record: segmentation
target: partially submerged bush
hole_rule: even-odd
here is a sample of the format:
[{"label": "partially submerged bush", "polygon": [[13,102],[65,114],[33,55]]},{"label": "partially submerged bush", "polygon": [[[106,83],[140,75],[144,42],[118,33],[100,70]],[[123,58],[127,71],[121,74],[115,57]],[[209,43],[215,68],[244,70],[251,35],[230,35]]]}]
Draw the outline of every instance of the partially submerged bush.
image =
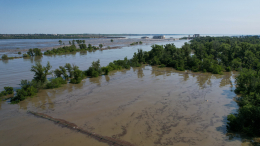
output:
[{"label": "partially submerged bush", "polygon": [[60,87],[62,84],[66,84],[67,83],[62,77],[58,77],[58,78],[51,79],[50,82],[47,83],[46,86],[47,89],[51,89]]},{"label": "partially submerged bush", "polygon": [[28,49],[30,50],[26,53],[30,56],[42,56],[42,53],[40,49],[36,48],[32,49]]},{"label": "partially submerged bush", "polygon": [[163,64],[162,64],[158,67],[161,68],[167,67]]},{"label": "partially submerged bush", "polygon": [[85,77],[83,71],[82,71],[78,69],[77,69],[75,70],[74,71],[74,77],[75,78],[71,79],[70,83],[77,84],[79,84],[84,77]]},{"label": "partially submerged bush", "polygon": [[27,54],[23,54],[23,56],[24,58],[29,57],[31,56]]},{"label": "partially submerged bush", "polygon": [[4,55],[3,54],[1,58],[3,59],[1,60],[8,60],[8,56],[5,54]]},{"label": "partially submerged bush", "polygon": [[13,94],[14,90],[13,92],[13,87],[12,87],[6,86],[8,87],[4,87],[4,91],[5,90],[7,94]]},{"label": "partially submerged bush", "polygon": [[33,86],[33,82],[28,81],[26,80],[22,80],[20,85],[21,87],[21,89],[17,89],[16,92],[16,97],[15,95],[12,99],[11,97],[11,102],[13,103],[17,103],[24,100],[28,97],[33,97],[31,96],[37,95],[35,94],[39,91]]},{"label": "partially submerged bush", "polygon": [[1,91],[0,93],[0,97],[5,96],[11,94],[13,94],[13,87],[4,87],[4,91]]},{"label": "partially submerged bush", "polygon": [[100,61],[98,60],[99,61],[94,61],[92,62],[92,66],[90,67],[89,68],[86,72],[85,70],[85,74],[86,76],[97,77],[100,75],[101,75],[102,71],[100,65]]}]

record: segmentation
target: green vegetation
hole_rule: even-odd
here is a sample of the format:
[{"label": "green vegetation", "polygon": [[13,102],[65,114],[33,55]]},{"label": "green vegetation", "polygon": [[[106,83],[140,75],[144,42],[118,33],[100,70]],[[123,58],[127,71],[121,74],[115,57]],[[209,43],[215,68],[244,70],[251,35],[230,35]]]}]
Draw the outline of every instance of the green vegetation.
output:
[{"label": "green vegetation", "polygon": [[70,83],[77,84],[79,84],[81,81],[85,76],[83,71],[79,70],[79,67],[74,65],[72,68],[73,70],[73,77],[70,81]]},{"label": "green vegetation", "polygon": [[58,41],[60,45],[62,45],[62,41],[60,40]]},{"label": "green vegetation", "polygon": [[27,54],[23,54],[23,56],[24,58],[29,57],[31,56]]},{"label": "green vegetation", "polygon": [[79,50],[77,50],[75,45],[70,45],[72,46],[66,46],[55,49],[49,50],[48,49],[45,53],[44,51],[44,55],[50,55],[59,54],[70,53],[78,51]]},{"label": "green vegetation", "polygon": [[[100,49],[97,47],[90,45],[92,44],[88,44],[88,46],[86,46],[85,41],[85,40],[74,40],[73,39],[72,44],[71,46],[66,46],[55,49],[49,50],[48,49],[45,53],[44,51],[44,55],[55,55],[60,54],[73,53],[81,51],[94,51]],[[76,42],[77,42],[79,47],[79,49],[76,48],[75,43]]]},{"label": "green vegetation", "polygon": [[30,50],[26,53],[30,56],[42,56],[42,53],[40,49],[36,48],[32,49],[28,49]]},{"label": "green vegetation", "polygon": [[2,55],[1,59],[4,60],[12,59],[17,58],[22,58],[20,57],[9,57],[5,54],[3,55]]},{"label": "green vegetation", "polygon": [[35,66],[32,66],[31,71],[35,73],[34,78],[34,79],[36,82],[45,83],[46,79],[47,80],[46,76],[47,78],[47,74],[48,75],[52,74],[52,72],[50,72],[50,70],[52,67],[49,62],[47,63],[46,67],[42,66],[41,63],[37,62]]},{"label": "green vegetation", "polygon": [[85,74],[86,76],[97,77],[100,75],[101,75],[102,71],[100,65],[100,61],[99,60],[95,62],[95,61],[92,62],[92,66],[90,67],[89,68],[86,72],[85,70]]},{"label": "green vegetation", "polygon": [[138,42],[134,42],[129,45],[138,45]]},{"label": "green vegetation", "polygon": [[103,46],[103,44],[99,44],[99,45],[100,50]]},{"label": "green vegetation", "polygon": [[8,60],[8,56],[5,54],[4,55],[3,54],[1,58],[3,59],[1,60]]},{"label": "green vegetation", "polygon": [[113,39],[109,40],[112,42],[113,42]]},{"label": "green vegetation", "polygon": [[240,72],[240,74],[236,79],[237,87],[235,90],[236,94],[237,93],[242,95],[236,99],[238,104],[240,108],[238,110],[236,114],[229,114],[227,118],[229,122],[227,127],[230,132],[238,132],[238,133],[250,136],[255,136],[259,137],[260,135],[260,130],[259,132],[260,126],[259,124],[260,120],[260,74],[258,73],[259,69],[260,68],[256,68],[256,70],[248,69],[243,68]]},{"label": "green vegetation", "polygon": [[129,45],[136,45],[144,43],[141,41],[139,42],[134,42]]},{"label": "green vegetation", "polygon": [[18,54],[21,54],[21,52],[18,52]]},{"label": "green vegetation", "polygon": [[0,94],[0,98],[4,96],[9,95],[15,93],[13,91],[13,87],[4,87],[4,91],[1,91]]},{"label": "green vegetation", "polygon": [[56,77],[58,78],[54,78],[50,80],[51,81],[47,83],[46,86],[47,89],[59,88],[62,84],[67,84],[66,80],[65,80],[61,77]]},{"label": "green vegetation", "polygon": [[[153,45],[151,51],[143,51],[139,49],[133,56],[131,59],[124,58],[124,60],[116,60],[103,67],[100,66],[100,61],[94,61],[90,67],[85,71],[79,70],[78,66],[72,66],[68,63],[63,67],[61,66],[54,71],[56,78],[47,81],[46,76],[52,73],[49,71],[51,67],[49,63],[44,67],[38,63],[32,67],[31,71],[36,72],[33,81],[21,80],[21,89],[17,89],[17,95],[10,100],[14,103],[16,103],[28,97],[33,96],[37,93],[39,89],[48,88],[57,88],[66,83],[70,77],[70,83],[80,83],[85,76],[93,77],[97,77],[103,74],[108,75],[110,71],[114,70],[127,69],[131,67],[138,67],[142,64],[158,65],[160,67],[172,67],[181,71],[187,70],[206,72],[210,72],[216,74],[221,74],[225,71],[235,70],[240,71],[240,75],[236,79],[237,87],[235,92],[242,95],[236,99],[240,108],[238,109],[237,113],[228,115],[228,123],[227,129],[231,132],[236,132],[252,136],[260,136],[260,84],[260,41],[259,37],[201,37],[199,38],[194,38],[190,44],[186,43],[180,48],[176,48],[174,44],[160,45]],[[75,45],[60,48],[50,51],[55,54],[58,53],[83,50],[91,50],[95,47],[89,44],[88,47],[82,42],[77,42],[81,47],[77,50]],[[75,44],[74,40],[71,44]],[[194,53],[192,56],[190,52]]]}]

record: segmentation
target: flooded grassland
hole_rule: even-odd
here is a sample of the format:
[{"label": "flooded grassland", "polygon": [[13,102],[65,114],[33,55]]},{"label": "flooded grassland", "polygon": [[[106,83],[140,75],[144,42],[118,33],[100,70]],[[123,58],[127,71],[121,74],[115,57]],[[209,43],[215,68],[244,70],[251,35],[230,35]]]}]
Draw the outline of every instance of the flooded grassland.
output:
[{"label": "flooded grassland", "polygon": [[137,68],[133,68],[129,70],[115,71],[106,76],[85,79],[82,83],[77,85],[67,84],[58,89],[42,90],[33,98],[29,98],[16,105],[11,105],[6,102],[0,103],[0,145],[85,145],[102,146],[107,144],[99,142],[88,136],[54,124],[50,121],[36,117],[25,112],[28,110],[42,113],[71,122],[86,130],[105,136],[126,141],[138,146],[149,146],[170,145],[179,146],[202,145],[211,145],[215,146],[226,145],[245,145],[238,139],[229,140],[226,134],[226,118],[228,114],[234,112],[238,108],[233,99],[236,95],[233,92],[234,88],[231,84],[235,80],[236,73],[224,73],[224,75],[216,75],[208,73],[179,72],[171,68],[160,68],[149,66],[144,66]]}]

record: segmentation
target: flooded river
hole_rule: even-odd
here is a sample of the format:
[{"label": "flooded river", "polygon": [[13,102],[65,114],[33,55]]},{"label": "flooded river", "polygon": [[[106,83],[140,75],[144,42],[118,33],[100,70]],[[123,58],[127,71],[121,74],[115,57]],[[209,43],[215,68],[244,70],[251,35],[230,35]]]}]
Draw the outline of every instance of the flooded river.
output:
[{"label": "flooded river", "polygon": [[[19,83],[20,83],[21,79],[25,79],[29,80],[33,79],[34,73],[30,71],[32,65],[35,65],[36,62],[41,62],[44,67],[47,63],[49,61],[52,66],[52,71],[60,67],[58,66],[63,66],[67,63],[76,64],[82,70],[86,70],[90,67],[92,62],[100,59],[101,66],[106,66],[111,62],[115,60],[122,59],[125,57],[132,58],[133,54],[139,49],[143,49],[145,51],[151,50],[151,44],[147,45],[139,45],[128,47],[124,47],[121,49],[113,49],[100,51],[90,52],[84,51],[86,52],[78,52],[74,54],[61,55],[57,55],[49,56],[43,55],[43,57],[37,57],[25,58],[9,60],[0,60],[0,92],[4,86],[11,86],[17,88]],[[157,42],[156,44],[163,45],[170,43],[175,43],[176,47],[180,47],[189,40],[182,40],[178,41]]]},{"label": "flooded river", "polygon": [[[7,102],[0,102],[0,145],[37,145],[41,146],[50,145],[59,145],[68,146],[73,145],[106,146],[107,144],[98,141],[88,136],[54,124],[53,122],[28,114],[27,110],[44,113],[53,117],[62,119],[74,123],[85,130],[105,136],[111,137],[129,142],[137,146],[157,146],[172,145],[177,146],[206,145],[218,146],[225,145],[248,145],[248,143],[242,143],[240,139],[230,139],[226,134],[226,129],[227,115],[237,110],[237,104],[232,99],[237,95],[233,93],[234,88],[230,83],[235,81],[236,72],[223,73],[225,75],[216,75],[209,73],[193,73],[188,71],[184,72],[177,71],[172,68],[159,68],[152,66],[144,66],[140,67],[110,72],[109,75],[85,79],[79,84],[67,84],[57,89],[41,90],[35,97],[26,99],[18,104],[12,105]],[[143,46],[127,47],[120,49],[99,51],[91,53],[78,53],[71,55],[43,56],[42,58],[22,59],[16,59],[0,63],[1,71],[1,88],[7,85],[11,86],[16,85],[20,82],[20,79],[32,79],[33,74],[29,72],[31,65],[38,61],[46,65],[49,60],[54,69],[66,63],[73,63],[79,66],[83,70],[88,68],[93,60],[101,59],[101,65],[103,66],[116,59],[122,59],[126,56],[130,58],[137,49],[150,50],[149,46],[141,45]],[[184,40],[174,44],[179,47],[184,43]]]},{"label": "flooded river", "polygon": [[232,99],[236,96],[231,90],[230,79],[233,83],[235,74],[229,73],[224,73],[224,75],[215,75],[208,73],[202,73],[178,72],[171,68],[160,68],[148,66],[143,67],[111,72],[108,76],[101,76],[97,78],[92,78],[86,79],[79,85],[68,84],[58,89],[42,90],[34,98],[30,98],[16,105],[11,105],[5,102],[1,104],[0,117],[0,145],[81,145],[105,146],[106,144],[97,141],[83,134],[59,126],[50,121],[36,117],[25,112],[28,110],[44,113],[53,117],[63,119],[74,123],[84,129],[104,136],[108,136],[127,141],[138,146],[148,146],[171,145],[183,146],[196,145],[211,145],[215,146],[226,145],[232,145],[236,146],[242,144],[240,140],[230,140],[226,135],[226,118],[229,113],[234,112],[238,105]]}]

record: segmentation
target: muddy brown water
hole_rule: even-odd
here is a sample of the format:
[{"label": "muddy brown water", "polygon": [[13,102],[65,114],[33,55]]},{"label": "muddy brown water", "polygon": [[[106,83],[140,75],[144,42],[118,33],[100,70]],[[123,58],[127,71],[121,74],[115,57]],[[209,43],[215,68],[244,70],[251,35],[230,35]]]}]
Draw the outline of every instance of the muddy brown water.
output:
[{"label": "muddy brown water", "polygon": [[[52,66],[52,71],[60,67],[58,66],[63,66],[67,63],[76,64],[82,70],[86,70],[90,67],[92,62],[100,59],[101,66],[105,66],[114,61],[120,59],[124,59],[124,57],[128,57],[128,59],[132,58],[134,54],[138,49],[142,49],[145,51],[150,51],[153,44],[164,45],[170,43],[175,43],[176,47],[180,47],[189,40],[180,40],[177,41],[154,42],[150,44],[146,45],[146,44],[141,45],[129,46],[122,47],[121,49],[113,49],[100,51],[90,52],[85,51],[83,52],[78,52],[73,54],[55,55],[45,55],[41,57],[33,57],[16,59],[6,60],[0,60],[0,91],[2,91],[5,86],[10,86],[15,88],[19,88],[20,81],[23,79],[32,80],[34,73],[30,71],[31,67],[37,63],[35,62],[41,62],[44,67],[47,63],[49,61]],[[49,78],[53,76],[48,76]]]},{"label": "muddy brown water", "polygon": [[12,105],[2,101],[0,108],[0,145],[73,145],[105,146],[106,144],[97,141],[87,136],[69,129],[60,127],[47,120],[38,118],[25,112],[28,110],[42,113],[71,122],[86,130],[105,136],[111,137],[129,142],[138,146],[153,146],[170,145],[179,146],[202,145],[206,146],[211,145],[215,146],[228,145],[234,146],[241,145],[248,145],[248,143],[244,143],[239,139],[234,139],[230,140],[226,135],[226,119],[227,115],[233,112],[238,108],[233,99],[236,96],[232,90],[234,89],[231,84],[234,80],[237,73],[233,72],[222,75],[216,75],[209,73],[204,73],[180,72],[170,68],[160,68],[149,66],[144,66],[137,68],[133,68],[129,70],[115,71],[106,76],[85,79],[82,83],[77,85],[69,84],[57,89],[41,90],[36,97],[29,98],[16,105]]}]

